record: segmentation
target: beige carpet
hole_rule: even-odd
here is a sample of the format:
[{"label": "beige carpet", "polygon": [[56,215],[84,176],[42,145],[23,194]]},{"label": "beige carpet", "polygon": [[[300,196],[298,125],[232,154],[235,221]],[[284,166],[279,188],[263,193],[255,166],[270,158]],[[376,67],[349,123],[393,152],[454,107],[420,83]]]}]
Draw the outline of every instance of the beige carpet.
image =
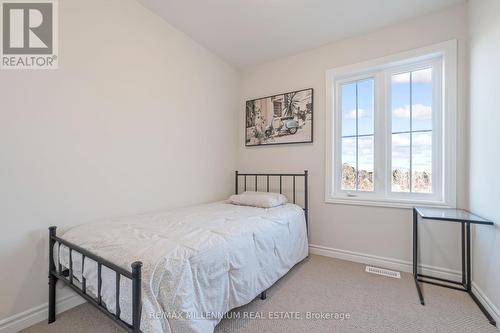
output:
[{"label": "beige carpet", "polygon": [[[364,273],[364,265],[318,256],[312,256],[296,267],[268,291],[268,298],[264,301],[257,299],[245,306],[230,313],[216,328],[216,333],[279,332],[293,333],[298,332],[464,332],[498,333],[497,329],[491,325],[466,293],[433,286],[426,284],[423,289],[426,300],[426,306],[420,305],[411,275],[405,273],[400,280]],[[86,332],[113,333],[123,332],[114,323],[87,303],[59,315],[55,324],[47,325],[44,321],[21,332],[82,333]],[[330,317],[325,319],[306,319],[307,311]],[[331,318],[336,315],[351,318],[342,320]]]}]

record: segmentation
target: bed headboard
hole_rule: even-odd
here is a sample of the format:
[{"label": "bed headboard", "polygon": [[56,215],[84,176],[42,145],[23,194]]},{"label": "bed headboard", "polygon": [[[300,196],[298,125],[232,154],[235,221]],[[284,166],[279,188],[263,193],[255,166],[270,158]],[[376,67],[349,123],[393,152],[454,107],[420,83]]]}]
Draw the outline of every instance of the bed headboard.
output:
[{"label": "bed headboard", "polygon": [[[276,192],[287,195],[288,199],[302,207],[304,209],[307,231],[309,230],[308,225],[308,170],[306,170],[302,173],[272,173],[268,174],[264,173],[239,173],[239,171],[235,171],[235,194],[239,194],[240,190],[246,191],[249,190],[257,191]],[[303,178],[303,183],[301,182],[297,185],[297,178]],[[243,184],[239,181],[242,177]],[[298,193],[303,195],[297,195]]]}]

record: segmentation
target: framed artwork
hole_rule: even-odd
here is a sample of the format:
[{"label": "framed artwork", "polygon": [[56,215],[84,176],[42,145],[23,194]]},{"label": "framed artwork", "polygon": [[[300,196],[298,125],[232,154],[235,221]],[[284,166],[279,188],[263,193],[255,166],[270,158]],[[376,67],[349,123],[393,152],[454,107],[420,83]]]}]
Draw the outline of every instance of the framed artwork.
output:
[{"label": "framed artwork", "polygon": [[299,143],[309,143],[313,142],[313,88],[301,90],[257,99],[246,101],[246,128],[245,145],[250,146],[269,145]]}]

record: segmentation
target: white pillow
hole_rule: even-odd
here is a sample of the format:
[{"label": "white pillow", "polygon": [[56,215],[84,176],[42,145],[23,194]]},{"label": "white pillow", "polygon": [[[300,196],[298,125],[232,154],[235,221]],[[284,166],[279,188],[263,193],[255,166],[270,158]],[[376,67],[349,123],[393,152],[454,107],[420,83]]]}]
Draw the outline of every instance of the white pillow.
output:
[{"label": "white pillow", "polygon": [[264,208],[270,208],[282,205],[287,203],[287,199],[284,195],[277,193],[267,192],[263,192],[247,191],[242,194],[232,195],[229,199],[230,203],[238,205],[250,206]]}]

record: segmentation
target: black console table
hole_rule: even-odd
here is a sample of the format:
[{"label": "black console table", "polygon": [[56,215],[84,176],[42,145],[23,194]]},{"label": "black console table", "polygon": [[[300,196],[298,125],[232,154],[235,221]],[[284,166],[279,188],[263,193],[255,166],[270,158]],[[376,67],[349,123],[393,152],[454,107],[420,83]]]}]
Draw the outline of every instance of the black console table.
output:
[{"label": "black console table", "polygon": [[[457,209],[415,207],[413,210],[413,273],[416,287],[421,304],[425,305],[424,300],[419,282],[426,283],[467,292],[487,318],[491,324],[496,326],[496,322],[476,297],[472,291],[471,284],[471,255],[470,232],[470,225],[474,224],[493,225],[493,222],[482,218],[465,210]],[[423,219],[461,223],[461,248],[462,270],[462,281],[456,281],[434,277],[418,273],[418,220],[419,216]]]}]

